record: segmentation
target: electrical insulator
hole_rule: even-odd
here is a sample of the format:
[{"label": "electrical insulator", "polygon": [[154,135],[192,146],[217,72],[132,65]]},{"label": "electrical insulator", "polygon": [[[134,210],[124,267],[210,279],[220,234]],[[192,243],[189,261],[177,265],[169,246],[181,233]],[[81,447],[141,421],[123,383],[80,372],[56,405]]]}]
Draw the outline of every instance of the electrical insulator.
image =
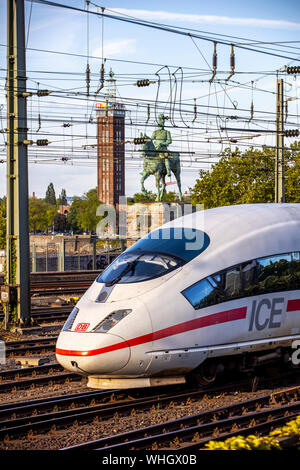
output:
[{"label": "electrical insulator", "polygon": [[138,80],[136,83],[137,86],[140,87],[145,87],[150,85],[150,83],[149,79],[145,79],[143,80]]},{"label": "electrical insulator", "polygon": [[100,78],[102,84],[104,81],[104,63],[102,63],[101,65],[100,74]]},{"label": "electrical insulator", "polygon": [[146,140],[145,138],[134,138],[133,142],[134,142],[135,145],[142,144],[143,144],[147,141]]},{"label": "electrical insulator", "polygon": [[38,128],[36,132],[40,132],[39,131],[41,128],[41,117],[39,112],[38,117],[38,125],[39,123]]},{"label": "electrical insulator", "polygon": [[286,130],[285,132],[285,136],[288,137],[298,137],[299,135],[299,129],[295,129],[291,130]]},{"label": "electrical insulator", "polygon": [[86,73],[86,82],[87,92],[87,96],[89,96],[90,86],[90,68],[88,63],[87,62]]},{"label": "electrical insulator", "polygon": [[235,60],[234,47],[232,44],[232,48],[230,58],[230,66],[232,71],[234,71],[235,65]]},{"label": "electrical insulator", "polygon": [[217,71],[217,53],[216,48],[217,44],[218,43],[214,42],[214,46],[213,59],[212,64],[213,74],[209,82],[212,83],[212,81],[213,81]]},{"label": "electrical insulator", "polygon": [[105,75],[104,63],[106,59],[105,58],[104,62],[102,62],[100,70],[100,85],[96,93],[97,94],[101,91],[104,86],[104,73]]},{"label": "electrical insulator", "polygon": [[194,118],[192,122],[194,122],[196,120],[197,116],[197,109],[196,98],[194,98]]},{"label": "electrical insulator", "polygon": [[39,146],[47,146],[50,142],[46,139],[39,139],[36,141],[36,145]]},{"label": "electrical insulator", "polygon": [[217,58],[216,47],[216,43],[214,43],[214,48],[213,59],[212,63],[214,71],[217,67]]},{"label": "electrical insulator", "polygon": [[293,67],[288,67],[286,68],[286,72],[289,74],[295,74],[300,73],[300,66],[291,66]]},{"label": "electrical insulator", "polygon": [[41,97],[42,96],[48,96],[51,92],[48,90],[38,90],[36,94]]},{"label": "electrical insulator", "polygon": [[147,124],[150,119],[150,104],[147,104],[147,122],[146,120]]},{"label": "electrical insulator", "polygon": [[230,63],[231,71],[229,75],[226,79],[225,81],[227,81],[234,75],[235,71],[235,57],[234,50],[234,46],[232,43],[231,48]]},{"label": "electrical insulator", "polygon": [[254,114],[254,105],[252,100],[250,108],[250,122],[253,118]]}]

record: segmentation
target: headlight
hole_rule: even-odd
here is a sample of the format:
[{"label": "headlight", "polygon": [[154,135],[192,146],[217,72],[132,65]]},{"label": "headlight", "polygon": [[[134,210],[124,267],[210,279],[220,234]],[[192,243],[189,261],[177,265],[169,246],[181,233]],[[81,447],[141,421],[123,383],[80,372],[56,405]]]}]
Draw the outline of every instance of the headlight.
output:
[{"label": "headlight", "polygon": [[64,325],[62,329],[62,331],[66,331],[71,330],[72,327],[78,312],[79,312],[79,309],[76,307],[74,307]]},{"label": "headlight", "polygon": [[120,321],[130,313],[133,311],[130,309],[124,309],[122,310],[118,310],[110,314],[95,327],[93,328],[92,332],[100,332],[104,333],[108,331],[113,327]]}]

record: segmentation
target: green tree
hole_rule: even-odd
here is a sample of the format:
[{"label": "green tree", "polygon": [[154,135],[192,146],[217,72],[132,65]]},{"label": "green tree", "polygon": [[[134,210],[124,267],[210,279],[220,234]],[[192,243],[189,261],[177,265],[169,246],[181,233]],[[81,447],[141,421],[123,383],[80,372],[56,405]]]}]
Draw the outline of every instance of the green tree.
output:
[{"label": "green tree", "polygon": [[29,230],[35,232],[36,230],[45,231],[52,227],[54,217],[57,212],[57,208],[52,204],[47,203],[45,200],[36,198],[29,198]]},{"label": "green tree", "polygon": [[78,215],[80,208],[80,203],[76,202],[81,200],[80,199],[80,198],[74,195],[72,204],[69,211],[67,215],[67,230],[71,230],[74,233],[78,233],[82,232],[78,224]]},{"label": "green tree", "polygon": [[78,197],[74,196],[72,205],[67,217],[68,223],[73,230],[74,231],[89,231],[87,232],[95,231],[100,218],[99,216],[96,216],[97,207],[98,207],[100,203],[98,199],[97,193],[97,189],[94,188],[85,193],[83,198]]},{"label": "green tree", "polygon": [[54,215],[53,222],[54,231],[59,232],[63,232],[66,230],[67,222],[66,216],[63,214],[57,213]]},{"label": "green tree", "polygon": [[46,191],[45,202],[54,205],[56,205],[56,199],[54,187],[52,182],[48,186]]},{"label": "green tree", "polygon": [[133,201],[134,203],[147,202],[154,202],[156,198],[156,194],[150,191],[149,190],[147,196],[143,193],[135,193],[133,196]]},{"label": "green tree", "polygon": [[[211,171],[207,170],[200,170],[199,174],[200,178],[196,182],[191,194],[191,202],[194,204],[201,203],[206,208],[237,204],[260,203],[274,202],[274,183],[275,151],[264,146],[262,150],[249,149],[242,153],[237,147],[233,153],[229,148],[224,150],[218,163],[213,165]],[[285,151],[285,186],[286,202],[300,202],[299,186],[300,170],[299,153],[295,151]],[[298,148],[299,143],[295,143],[293,147]]]},{"label": "green tree", "polygon": [[172,202],[178,200],[178,194],[174,193],[176,192],[171,191],[170,192],[166,192],[163,197],[162,199],[163,203],[164,201],[168,202]]},{"label": "green tree", "polygon": [[60,194],[57,200],[57,204],[60,205],[67,205],[66,189],[62,189]]},{"label": "green tree", "polygon": [[[134,203],[147,202],[155,202],[156,198],[156,194],[150,191],[148,191],[148,195],[147,196],[142,193],[135,193],[133,196],[133,201]],[[163,197],[162,201],[168,201],[166,202],[174,201],[178,199],[178,195],[174,192],[170,191],[171,192],[166,192]]]}]

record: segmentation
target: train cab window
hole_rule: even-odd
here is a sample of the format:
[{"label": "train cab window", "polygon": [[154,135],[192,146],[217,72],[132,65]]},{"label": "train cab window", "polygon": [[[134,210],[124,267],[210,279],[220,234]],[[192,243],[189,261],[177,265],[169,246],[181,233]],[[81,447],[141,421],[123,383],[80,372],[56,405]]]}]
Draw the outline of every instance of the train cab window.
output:
[{"label": "train cab window", "polygon": [[191,260],[203,252],[208,246],[210,242],[209,236],[204,232],[200,230],[186,227],[173,227],[171,228],[160,228],[149,233],[132,246],[126,252],[139,250],[155,252],[156,251],[177,256],[183,259],[187,262]]},{"label": "train cab window", "polygon": [[133,245],[124,252],[109,266],[100,275],[96,281],[110,285],[121,283],[134,283],[149,280],[164,275],[188,262],[205,250],[210,242],[208,235],[202,231],[197,229],[176,227],[174,228],[158,229],[148,234]]},{"label": "train cab window", "polygon": [[175,256],[162,253],[154,252],[126,251],[119,256],[115,261],[105,269],[97,279],[98,282],[105,283],[108,287],[118,283],[132,283],[144,281],[159,277],[181,266],[185,263],[182,259]]}]

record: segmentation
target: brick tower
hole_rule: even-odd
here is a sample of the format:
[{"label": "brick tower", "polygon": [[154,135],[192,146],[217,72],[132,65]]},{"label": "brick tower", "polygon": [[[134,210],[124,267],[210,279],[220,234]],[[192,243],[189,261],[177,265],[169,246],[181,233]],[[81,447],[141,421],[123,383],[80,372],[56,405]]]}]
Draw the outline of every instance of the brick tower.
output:
[{"label": "brick tower", "polygon": [[125,147],[124,143],[125,137],[125,105],[116,102],[116,80],[113,78],[114,74],[111,69],[109,74],[110,78],[106,80],[106,98],[104,102],[96,103],[97,117],[97,179],[98,197],[99,201],[116,206],[119,201],[119,196],[125,196]]}]

